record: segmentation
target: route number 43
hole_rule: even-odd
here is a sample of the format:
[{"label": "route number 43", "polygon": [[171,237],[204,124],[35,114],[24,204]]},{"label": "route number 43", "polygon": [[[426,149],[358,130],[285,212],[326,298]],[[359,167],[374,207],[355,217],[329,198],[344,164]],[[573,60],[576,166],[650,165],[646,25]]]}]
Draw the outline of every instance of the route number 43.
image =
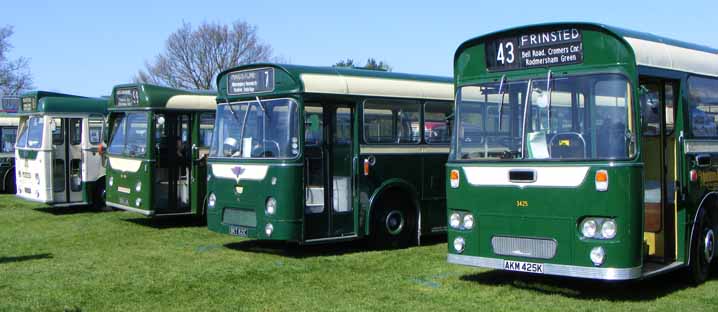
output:
[{"label": "route number 43", "polygon": [[496,59],[497,63],[504,65],[509,64],[513,64],[515,60],[514,43],[509,41],[510,42],[501,42],[498,47],[497,55]]}]

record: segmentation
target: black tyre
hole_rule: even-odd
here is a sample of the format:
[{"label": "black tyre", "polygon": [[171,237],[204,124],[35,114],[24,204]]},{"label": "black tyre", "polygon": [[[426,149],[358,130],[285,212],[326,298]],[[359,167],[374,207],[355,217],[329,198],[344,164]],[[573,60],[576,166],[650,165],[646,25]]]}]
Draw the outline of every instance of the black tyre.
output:
[{"label": "black tyre", "polygon": [[4,182],[5,184],[5,189],[4,191],[9,194],[15,194],[17,193],[15,179],[15,174],[14,170],[11,170],[7,175]]},{"label": "black tyre", "polygon": [[413,245],[416,240],[417,230],[417,218],[415,208],[410,200],[405,196],[394,193],[384,195],[384,198],[378,204],[375,211],[372,215],[372,230],[371,235],[373,247],[384,249],[403,248]]},{"label": "black tyre", "polygon": [[690,270],[690,281],[696,285],[703,283],[708,279],[711,271],[711,267],[716,261],[715,256],[716,252],[715,248],[716,240],[715,234],[716,229],[710,214],[703,209],[700,213],[693,236],[691,248],[690,263],[689,272]]},{"label": "black tyre", "polygon": [[105,198],[106,200],[106,191],[104,179],[97,182],[97,186],[93,195],[93,200],[92,207],[97,210],[104,211],[111,211],[112,209],[106,205]]}]

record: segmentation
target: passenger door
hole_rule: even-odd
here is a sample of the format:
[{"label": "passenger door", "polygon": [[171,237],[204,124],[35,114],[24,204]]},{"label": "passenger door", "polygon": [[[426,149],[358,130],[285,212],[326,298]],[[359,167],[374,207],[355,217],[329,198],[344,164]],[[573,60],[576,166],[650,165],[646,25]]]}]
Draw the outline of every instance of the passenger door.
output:
[{"label": "passenger door", "polygon": [[84,163],[82,147],[83,127],[83,118],[69,118],[65,119],[69,133],[67,149],[69,168],[68,177],[69,175],[68,194],[69,202],[79,202],[83,201],[83,191],[84,187],[82,178],[83,174],[83,161]]},{"label": "passenger door", "polygon": [[62,118],[52,118],[51,120],[49,129],[51,133],[50,139],[52,144],[52,179],[53,202],[58,203],[65,203],[69,201],[69,196],[67,193],[67,161],[69,157],[67,152],[67,148],[65,132],[65,120]]},{"label": "passenger door", "polygon": [[309,240],[341,236],[354,233],[354,217],[352,201],[352,183],[353,179],[352,158],[352,110],[350,106],[343,104],[316,106],[308,104],[305,110],[305,201],[305,239]]},{"label": "passenger door", "polygon": [[675,184],[675,167],[676,135],[674,130],[675,108],[678,91],[678,82],[670,80],[656,78],[642,77],[640,83],[641,90],[642,150],[644,166],[644,236],[649,248],[648,253],[649,259],[661,262],[672,262],[675,258]]},{"label": "passenger door", "polygon": [[207,168],[206,163],[212,137],[212,133],[214,126],[215,116],[215,112],[204,112],[197,114],[200,116],[193,122],[192,141],[193,141],[191,155],[191,167],[190,172],[191,176],[190,187],[190,195],[191,209],[193,213],[200,214],[204,213],[203,209],[206,192],[206,184]]}]

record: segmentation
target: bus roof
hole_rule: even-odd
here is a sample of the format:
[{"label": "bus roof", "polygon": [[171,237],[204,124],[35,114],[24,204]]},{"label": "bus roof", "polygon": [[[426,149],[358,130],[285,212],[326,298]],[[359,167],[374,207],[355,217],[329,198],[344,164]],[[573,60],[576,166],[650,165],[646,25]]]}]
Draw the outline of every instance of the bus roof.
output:
[{"label": "bus roof", "polygon": [[157,109],[178,110],[216,110],[216,92],[210,91],[193,91],[141,83],[116,85],[113,89],[109,105],[109,110]]},{"label": "bus roof", "polygon": [[[294,86],[283,88],[283,92],[347,95],[356,95],[407,98],[421,98],[443,100],[453,100],[453,78],[362,69],[292,65],[268,63],[258,63],[231,68],[220,73],[217,78],[218,90],[221,98],[227,96],[227,83],[222,83],[230,73],[239,71],[271,67],[290,77]],[[263,92],[256,94],[252,93],[245,96],[266,95],[274,92]],[[281,78],[276,77],[278,84]]]},{"label": "bus roof", "polygon": [[547,27],[586,26],[599,28],[623,40],[634,52],[637,65],[642,66],[685,72],[718,77],[718,49],[659,36],[647,33],[595,23],[577,22],[536,24],[502,30],[470,39],[461,44],[455,54],[455,59],[465,49],[478,43],[490,37],[509,32],[513,32],[528,28]]},{"label": "bus roof", "polygon": [[32,91],[26,93],[21,96],[21,103],[19,109],[19,115],[25,115],[43,113],[93,113],[106,114],[107,110],[107,98],[92,98],[46,91]]}]

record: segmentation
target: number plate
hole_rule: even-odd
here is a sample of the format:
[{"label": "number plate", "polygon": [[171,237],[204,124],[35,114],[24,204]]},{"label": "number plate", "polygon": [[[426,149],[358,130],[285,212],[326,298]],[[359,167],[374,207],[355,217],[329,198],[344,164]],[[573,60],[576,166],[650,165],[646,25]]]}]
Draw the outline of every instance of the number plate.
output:
[{"label": "number plate", "polygon": [[543,274],[544,272],[543,267],[544,265],[540,263],[535,263],[518,261],[504,260],[504,264],[503,266],[504,270],[521,272],[538,273]]},{"label": "number plate", "polygon": [[247,230],[249,230],[245,227],[237,226],[230,226],[229,229],[229,234],[231,235],[243,237],[247,237]]}]

